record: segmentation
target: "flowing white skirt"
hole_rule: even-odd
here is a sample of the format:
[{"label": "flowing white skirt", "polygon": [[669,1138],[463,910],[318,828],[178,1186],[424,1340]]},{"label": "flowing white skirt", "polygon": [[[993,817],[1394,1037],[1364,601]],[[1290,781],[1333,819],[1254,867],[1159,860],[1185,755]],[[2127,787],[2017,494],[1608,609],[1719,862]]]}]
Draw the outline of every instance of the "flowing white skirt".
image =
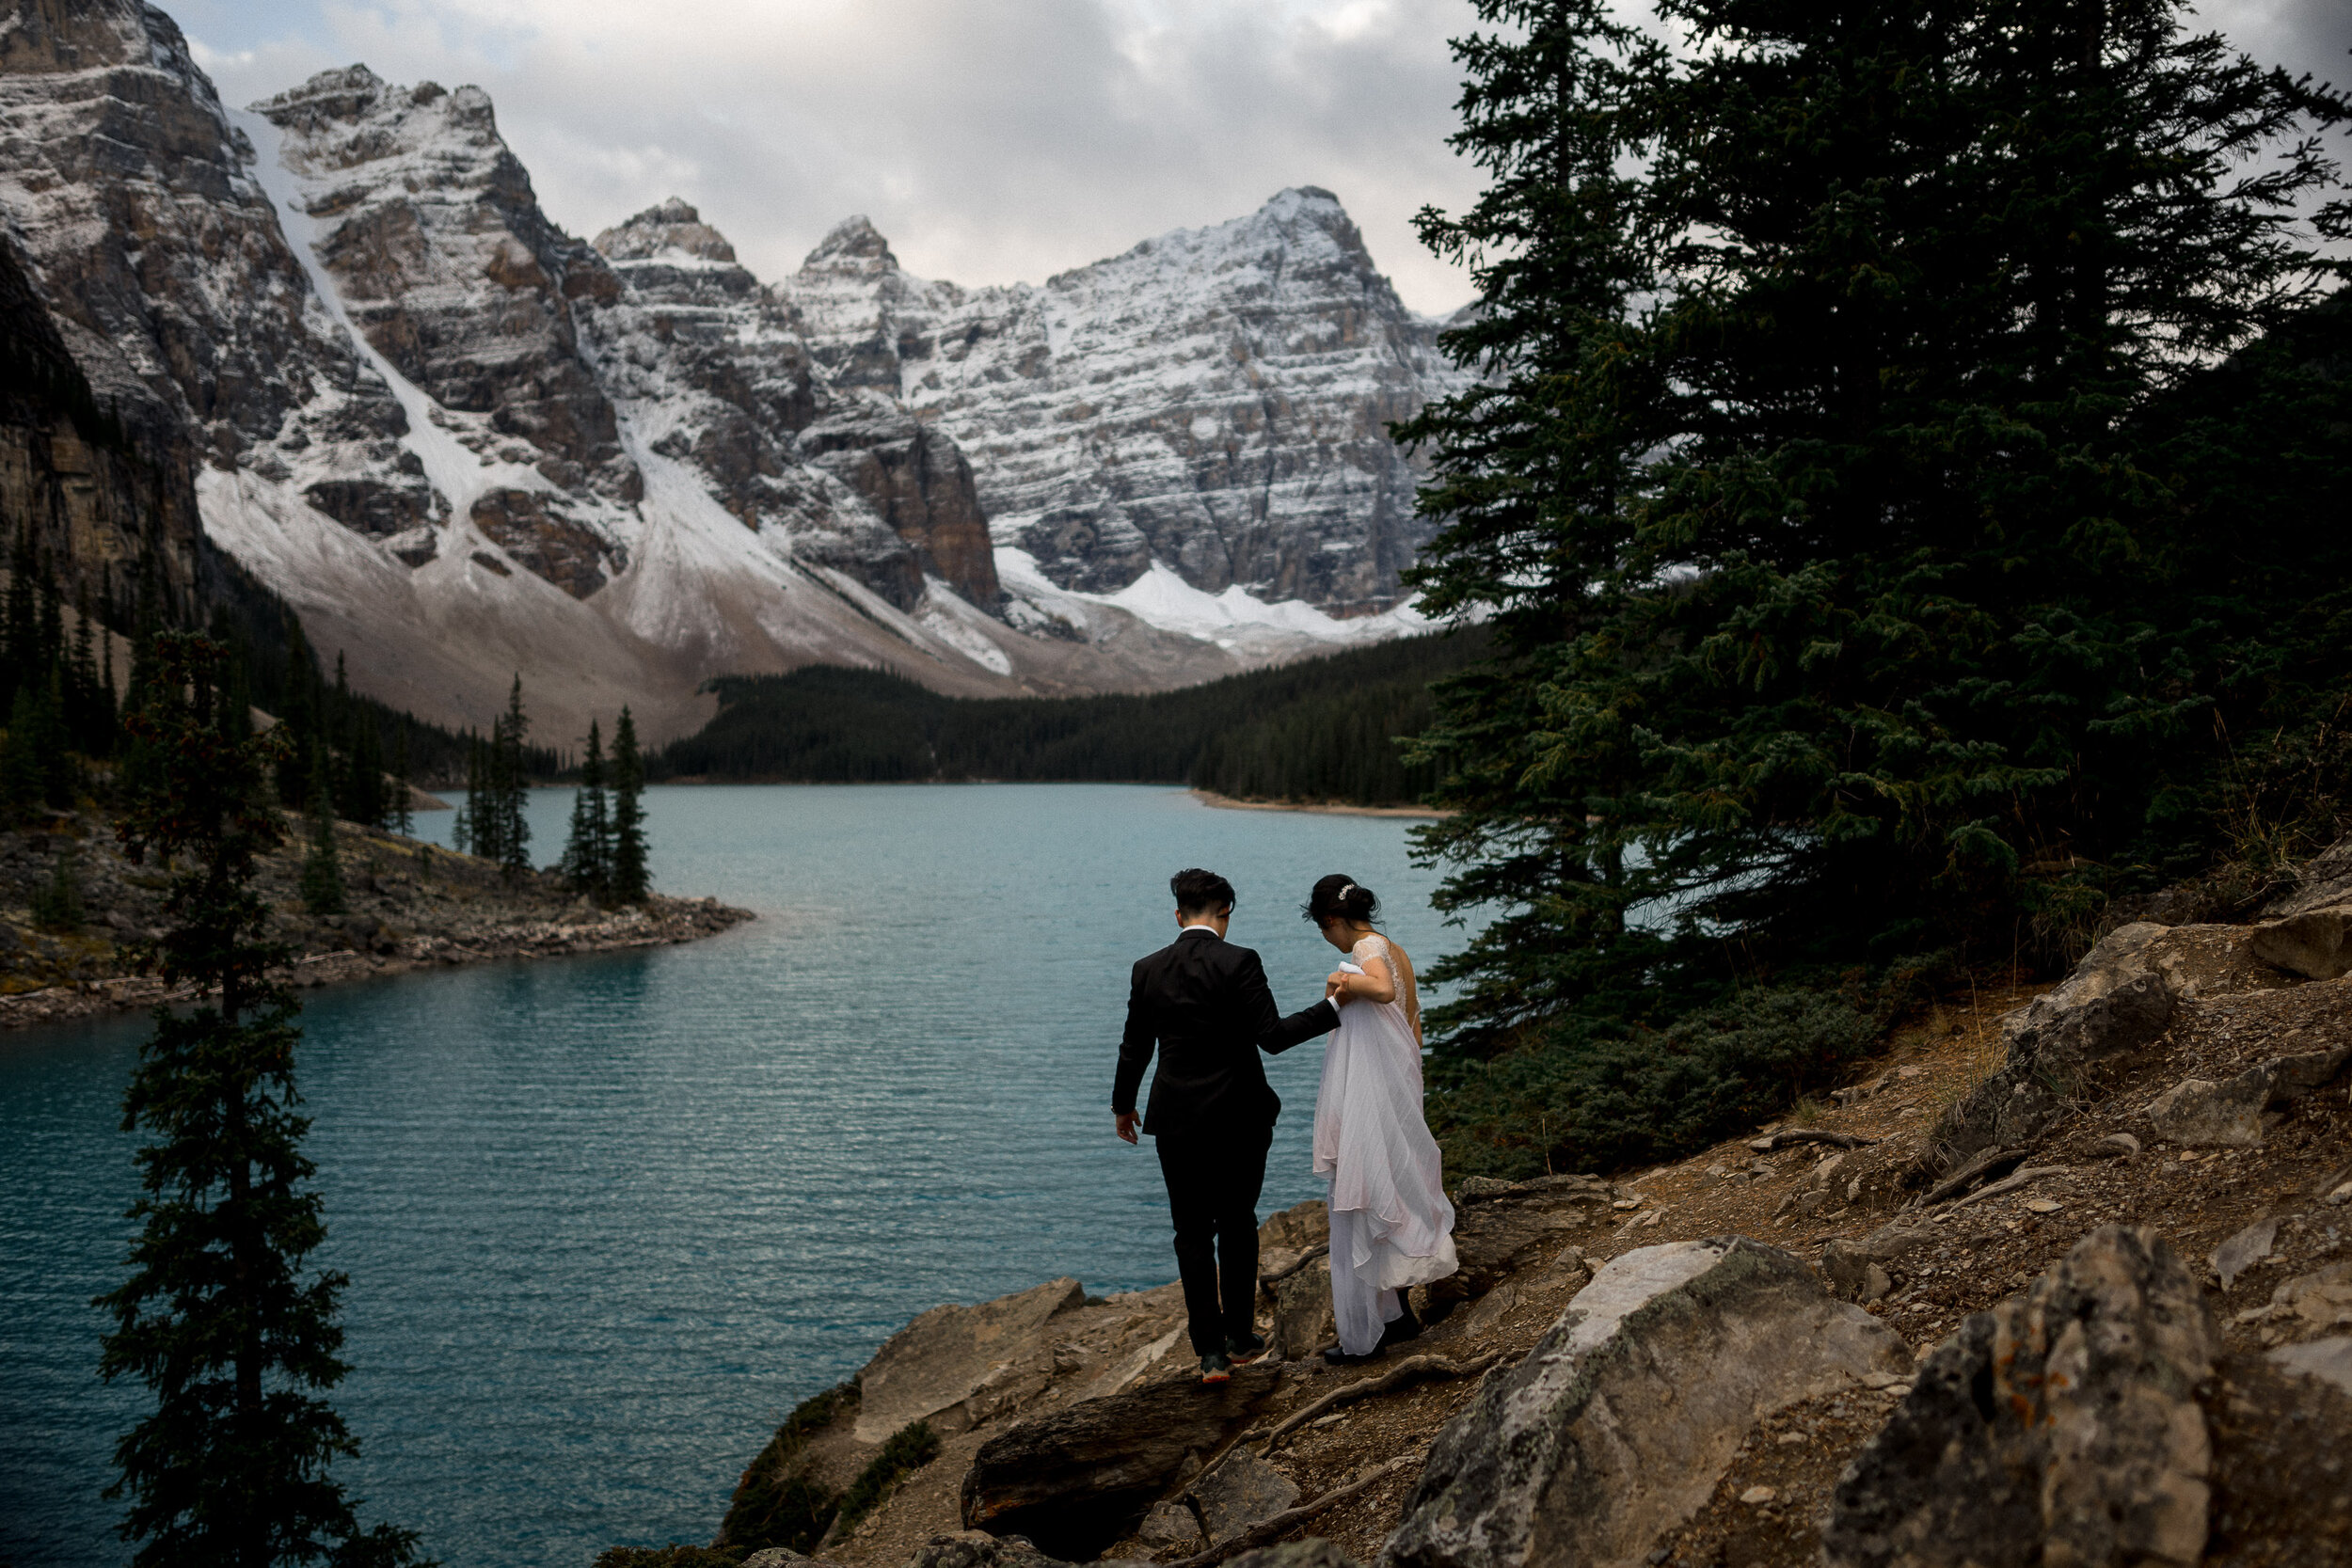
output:
[{"label": "flowing white skirt", "polygon": [[1356,1000],[1340,1008],[1341,1023],[1327,1049],[1313,1130],[1314,1171],[1330,1180],[1331,1271],[1334,1316],[1343,1352],[1365,1354],[1376,1346],[1384,1324],[1402,1314],[1401,1291],[1450,1275],[1459,1267],[1451,1233],[1455,1213],[1443,1190],[1440,1154],[1424,1120],[1420,1051],[1401,1005]]}]

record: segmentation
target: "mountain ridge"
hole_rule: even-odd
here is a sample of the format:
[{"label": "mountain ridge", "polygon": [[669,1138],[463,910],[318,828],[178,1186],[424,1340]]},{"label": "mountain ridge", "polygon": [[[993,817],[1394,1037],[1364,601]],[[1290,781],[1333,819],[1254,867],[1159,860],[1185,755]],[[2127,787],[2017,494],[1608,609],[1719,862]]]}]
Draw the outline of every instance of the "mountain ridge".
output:
[{"label": "mountain ridge", "polygon": [[[202,532],[293,604],[322,653],[345,655],[360,689],[444,723],[480,722],[518,670],[552,734],[629,701],[653,738],[688,732],[710,712],[704,679],[828,662],[890,669],[951,695],[1162,689],[1421,626],[1393,581],[1414,546],[1410,465],[1369,433],[1447,384],[1428,357],[1436,325],[1404,311],[1327,192],[1286,192],[1244,220],[1166,235],[1035,286],[977,290],[909,279],[870,222],[839,224],[792,278],[762,283],[690,204],[673,198],[582,241],[548,219],[480,88],[388,84],[361,64],[322,72],[242,112],[225,109],[167,15],[132,0],[20,0],[0,17],[0,210],[67,349],[150,450],[176,453],[192,477]],[[923,311],[961,336],[866,342],[866,325]],[[60,565],[87,576],[134,556],[119,529]],[[1089,384],[1099,396],[1073,422],[1070,398]],[[1198,363],[1248,363],[1238,379]]]}]

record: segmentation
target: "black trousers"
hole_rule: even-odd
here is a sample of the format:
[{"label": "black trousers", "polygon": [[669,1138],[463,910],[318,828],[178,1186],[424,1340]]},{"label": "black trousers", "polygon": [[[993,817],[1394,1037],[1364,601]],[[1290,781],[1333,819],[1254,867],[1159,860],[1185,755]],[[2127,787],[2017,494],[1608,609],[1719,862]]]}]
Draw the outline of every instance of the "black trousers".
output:
[{"label": "black trousers", "polygon": [[1256,1211],[1273,1129],[1210,1137],[1161,1135],[1155,1139],[1175,1229],[1174,1244],[1186,1304],[1190,1339],[1196,1355],[1224,1351],[1228,1339],[1246,1341],[1253,1333],[1258,1279],[1258,1235]]}]

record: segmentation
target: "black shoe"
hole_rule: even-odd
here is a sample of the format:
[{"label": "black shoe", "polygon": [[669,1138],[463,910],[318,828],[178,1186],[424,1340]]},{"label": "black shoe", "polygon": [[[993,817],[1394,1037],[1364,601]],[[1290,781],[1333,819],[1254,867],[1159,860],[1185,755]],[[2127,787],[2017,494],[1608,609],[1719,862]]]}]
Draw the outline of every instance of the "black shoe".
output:
[{"label": "black shoe", "polygon": [[1214,1352],[1200,1357],[1200,1382],[1204,1385],[1216,1385],[1229,1382],[1232,1375],[1232,1364],[1222,1352]]},{"label": "black shoe", "polygon": [[1424,1326],[1413,1312],[1408,1304],[1404,1304],[1402,1315],[1386,1325],[1378,1346],[1382,1349],[1416,1338],[1422,1333]]},{"label": "black shoe", "polygon": [[1366,1364],[1377,1358],[1381,1353],[1377,1347],[1371,1353],[1359,1355],[1348,1354],[1338,1344],[1323,1349],[1322,1356],[1326,1363],[1334,1367],[1349,1367]]},{"label": "black shoe", "polygon": [[1253,1333],[1242,1338],[1229,1338],[1226,1349],[1227,1355],[1232,1366],[1238,1367],[1249,1365],[1263,1356],[1268,1347],[1263,1337]]}]

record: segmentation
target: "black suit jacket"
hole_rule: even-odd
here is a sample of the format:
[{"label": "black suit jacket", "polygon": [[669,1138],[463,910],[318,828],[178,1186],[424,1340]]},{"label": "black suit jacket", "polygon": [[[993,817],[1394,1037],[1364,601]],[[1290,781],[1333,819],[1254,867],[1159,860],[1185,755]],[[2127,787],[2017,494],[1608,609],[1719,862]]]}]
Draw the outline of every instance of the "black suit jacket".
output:
[{"label": "black suit jacket", "polygon": [[1136,964],[1112,1099],[1114,1112],[1133,1112],[1143,1071],[1157,1047],[1160,1056],[1143,1122],[1144,1132],[1164,1136],[1234,1136],[1264,1132],[1279,1116],[1279,1101],[1267,1084],[1258,1052],[1276,1053],[1338,1026],[1338,1009],[1327,1000],[1286,1018],[1280,1015],[1256,952],[1218,938],[1204,928],[1194,928]]}]

